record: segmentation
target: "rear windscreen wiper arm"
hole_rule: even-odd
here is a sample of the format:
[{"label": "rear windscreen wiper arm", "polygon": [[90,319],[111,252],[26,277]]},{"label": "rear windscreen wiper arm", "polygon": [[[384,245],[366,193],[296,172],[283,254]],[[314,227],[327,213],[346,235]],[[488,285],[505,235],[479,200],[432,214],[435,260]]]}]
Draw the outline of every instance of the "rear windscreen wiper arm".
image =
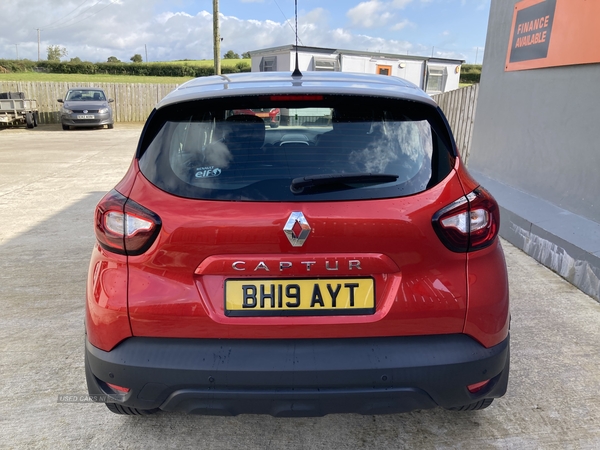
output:
[{"label": "rear windscreen wiper arm", "polygon": [[394,174],[366,173],[352,173],[344,174],[337,173],[333,174],[323,174],[300,177],[293,179],[290,188],[293,193],[300,193],[305,187],[312,187],[328,185],[343,184],[362,183],[375,184],[393,182],[397,180],[399,176]]}]

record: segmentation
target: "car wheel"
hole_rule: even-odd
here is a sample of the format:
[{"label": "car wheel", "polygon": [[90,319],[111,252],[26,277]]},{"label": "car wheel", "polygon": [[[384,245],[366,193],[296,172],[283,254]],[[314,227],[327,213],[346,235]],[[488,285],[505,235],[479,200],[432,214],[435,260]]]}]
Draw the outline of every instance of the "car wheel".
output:
[{"label": "car wheel", "polygon": [[448,410],[455,411],[469,411],[482,410],[490,406],[494,399],[492,398],[487,398],[481,400],[477,402],[466,405],[455,407],[447,408]]},{"label": "car wheel", "polygon": [[108,129],[113,129],[114,128],[114,124],[109,124],[107,125]]},{"label": "car wheel", "polygon": [[26,124],[27,128],[34,128],[34,125],[33,114],[29,112],[26,112],[25,117]]},{"label": "car wheel", "polygon": [[116,414],[125,415],[150,415],[155,413],[159,411],[158,407],[155,409],[146,410],[128,407],[113,403],[106,403],[107,408],[112,412]]},{"label": "car wheel", "polygon": [[39,123],[39,114],[38,112],[34,112],[33,115],[33,121],[34,127],[37,127]]},{"label": "car wheel", "polygon": [[70,130],[70,126],[66,125],[63,124],[62,127],[63,130]]}]

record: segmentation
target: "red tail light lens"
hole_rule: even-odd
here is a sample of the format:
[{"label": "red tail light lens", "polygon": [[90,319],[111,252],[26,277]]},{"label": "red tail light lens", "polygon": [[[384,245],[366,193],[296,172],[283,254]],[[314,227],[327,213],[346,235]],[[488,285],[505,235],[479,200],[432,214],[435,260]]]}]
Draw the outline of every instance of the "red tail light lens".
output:
[{"label": "red tail light lens", "polygon": [[323,95],[272,95],[269,97],[271,101],[323,101]]},{"label": "red tail light lens", "polygon": [[113,190],[106,195],[99,203],[96,208],[95,221],[95,232],[99,245],[105,250],[120,254],[137,255],[144,253],[153,243],[160,230],[161,222],[158,215]]},{"label": "red tail light lens", "polygon": [[433,227],[441,241],[451,250],[457,252],[466,252],[482,249],[492,244],[499,231],[499,213],[498,206],[494,198],[483,187],[479,187],[466,196],[439,210],[433,217]]}]

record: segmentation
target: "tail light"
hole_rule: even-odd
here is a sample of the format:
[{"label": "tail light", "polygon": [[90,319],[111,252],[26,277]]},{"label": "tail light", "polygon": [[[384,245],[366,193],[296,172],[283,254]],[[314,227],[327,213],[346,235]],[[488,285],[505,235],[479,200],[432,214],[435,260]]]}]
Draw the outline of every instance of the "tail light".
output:
[{"label": "tail light", "polygon": [[160,217],[151,211],[113,190],[106,195],[99,203],[96,208],[95,219],[95,232],[99,245],[104,249],[111,252],[127,255],[139,255],[145,252],[153,243],[160,230],[161,224]]},{"label": "tail light", "polygon": [[438,236],[447,248],[455,252],[467,252],[482,249],[492,244],[499,231],[499,213],[498,206],[494,198],[483,187],[478,187],[466,196],[441,209],[433,217],[433,226]]}]

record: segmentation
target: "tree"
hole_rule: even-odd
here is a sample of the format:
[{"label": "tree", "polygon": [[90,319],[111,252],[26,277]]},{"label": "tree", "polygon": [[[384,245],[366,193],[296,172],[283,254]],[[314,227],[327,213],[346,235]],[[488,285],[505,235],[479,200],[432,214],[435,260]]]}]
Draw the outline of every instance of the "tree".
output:
[{"label": "tree", "polygon": [[61,58],[67,56],[68,52],[65,47],[61,47],[58,45],[51,45],[47,47],[47,57],[48,61],[60,61]]},{"label": "tree", "polygon": [[108,63],[119,63],[121,62],[118,58],[114,56],[109,56],[107,60]]},{"label": "tree", "polygon": [[143,62],[143,59],[141,55],[140,54],[136,54],[129,59],[134,63],[139,63]]},{"label": "tree", "polygon": [[242,53],[242,59],[251,59],[251,57],[250,52],[246,52]]},{"label": "tree", "polygon": [[223,59],[240,59],[240,58],[239,54],[233,52],[233,50],[229,50],[223,57]]},{"label": "tree", "polygon": [[79,57],[75,57],[70,59],[69,63],[73,63],[76,64],[82,63],[82,61]]}]

